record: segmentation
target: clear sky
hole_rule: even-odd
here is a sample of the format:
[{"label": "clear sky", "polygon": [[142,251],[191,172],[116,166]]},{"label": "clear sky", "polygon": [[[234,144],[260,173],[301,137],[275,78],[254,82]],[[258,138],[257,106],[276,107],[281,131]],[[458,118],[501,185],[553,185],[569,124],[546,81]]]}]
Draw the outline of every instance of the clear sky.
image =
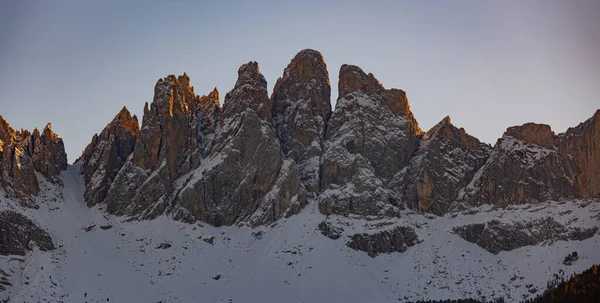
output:
[{"label": "clear sky", "polygon": [[14,128],[34,129],[51,122],[55,131],[64,139],[70,163],[77,158],[96,132],[100,132],[125,104],[140,120],[144,102],[152,100],[154,83],[161,77],[187,72],[197,94],[207,94],[215,85],[223,97],[235,84],[238,66],[249,61],[257,61],[269,84],[269,91],[294,55],[304,48],[318,49],[324,56],[330,73],[333,105],[337,97],[337,79],[340,66],[345,63],[354,64],[375,75],[385,87],[405,89],[416,118],[423,129],[427,130],[449,114],[454,124],[485,142],[493,144],[508,126],[531,122],[550,124],[557,133],[588,119],[600,105],[600,0],[410,1],[123,1],[45,1],[10,1],[3,3],[0,12],[0,112]]}]

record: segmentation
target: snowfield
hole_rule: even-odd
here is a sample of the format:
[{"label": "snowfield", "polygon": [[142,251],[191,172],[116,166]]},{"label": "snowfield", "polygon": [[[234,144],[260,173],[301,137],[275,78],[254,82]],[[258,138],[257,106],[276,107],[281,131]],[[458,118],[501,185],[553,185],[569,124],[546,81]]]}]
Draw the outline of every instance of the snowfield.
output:
[{"label": "snowfield", "polygon": [[[300,214],[267,226],[253,229],[248,227],[212,227],[204,223],[184,224],[163,216],[151,221],[137,221],[127,222],[127,218],[107,215],[102,204],[88,209],[83,200],[83,182],[76,164],[62,174],[64,188],[57,188],[43,181],[41,195],[37,199],[40,209],[22,209],[1,195],[0,208],[10,208],[25,214],[51,235],[57,249],[51,252],[31,251],[25,256],[0,256],[0,269],[7,273],[13,286],[0,294],[0,299],[10,298],[10,302],[377,302],[405,302],[423,299],[494,298],[503,297],[509,302],[517,302],[543,291],[554,274],[566,276],[600,263],[600,233],[582,241],[559,241],[524,247],[495,255],[461,238],[452,231],[453,226],[497,220],[507,223],[524,221],[550,216],[563,225],[573,227],[600,227],[600,200],[581,200],[514,206],[503,209],[484,207],[442,217],[404,212],[401,219],[356,219],[330,215],[328,220],[344,228],[343,236],[337,240],[326,238],[316,227],[327,218],[318,211],[316,201],[312,201]],[[412,226],[422,242],[401,253],[383,254],[371,259],[365,252],[353,250],[345,245],[351,234],[376,232],[379,228],[389,229],[390,225]],[[564,258],[573,251],[578,251],[579,260],[570,266],[563,265]]]}]

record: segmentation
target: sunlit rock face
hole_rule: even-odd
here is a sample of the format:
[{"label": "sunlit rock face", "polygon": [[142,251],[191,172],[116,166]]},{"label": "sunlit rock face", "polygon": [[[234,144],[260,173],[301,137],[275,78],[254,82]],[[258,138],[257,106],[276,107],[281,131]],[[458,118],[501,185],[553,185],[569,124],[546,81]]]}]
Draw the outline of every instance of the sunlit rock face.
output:
[{"label": "sunlit rock face", "polygon": [[593,117],[575,127],[570,128],[563,134],[559,134],[557,138],[558,149],[562,156],[566,164],[567,170],[574,181],[577,195],[584,198],[600,196],[600,110],[597,110]]},{"label": "sunlit rock face", "polygon": [[403,91],[395,89],[385,89],[372,74],[366,74],[358,67],[350,65],[343,65],[340,70],[338,89],[340,94],[335,109],[327,125],[319,202],[319,209],[324,213],[397,216],[403,207],[403,203],[388,185],[395,175],[408,165],[411,157],[418,147],[421,131],[409,108],[406,95]]},{"label": "sunlit rock face", "polygon": [[576,194],[573,182],[567,170],[566,162],[555,147],[553,141],[549,140],[555,136],[547,125],[528,123],[524,125],[508,128],[503,137],[498,140],[487,161],[470,182],[461,192],[454,205],[464,207],[491,204],[502,206],[512,204],[537,203],[549,200],[558,200],[573,198]]},{"label": "sunlit rock face", "polygon": [[109,188],[117,174],[133,151],[139,131],[139,125],[136,115],[132,116],[125,106],[114,118],[102,131],[99,135],[95,134],[91,142],[85,149],[81,157],[78,161],[82,162],[81,170],[86,186],[84,196],[86,203],[90,206],[104,202],[107,196]]},{"label": "sunlit rock face", "polygon": [[298,53],[291,61],[280,78],[276,82],[271,98],[273,123],[285,155],[298,163],[302,182],[310,193],[317,193],[319,186],[319,174],[320,162],[323,151],[326,124],[331,114],[329,75],[323,57],[318,51],[307,49]]},{"label": "sunlit rock face", "polygon": [[446,213],[462,188],[466,186],[480,167],[484,164],[491,151],[491,147],[466,133],[464,129],[455,127],[451,122],[449,117],[446,117],[431,129],[425,133],[415,154],[411,159],[409,166],[394,178],[392,185],[401,195],[403,201],[412,209],[419,212],[428,212],[441,215]]},{"label": "sunlit rock face", "polygon": [[39,184],[36,175],[36,171],[42,175],[47,181],[58,185],[62,184],[60,174],[67,166],[67,159],[62,139],[52,130],[49,122],[41,134],[36,127],[32,134],[26,130],[14,131],[5,119],[0,115],[0,177],[2,185],[8,196],[17,198],[23,206],[34,207],[33,197],[39,194]]}]

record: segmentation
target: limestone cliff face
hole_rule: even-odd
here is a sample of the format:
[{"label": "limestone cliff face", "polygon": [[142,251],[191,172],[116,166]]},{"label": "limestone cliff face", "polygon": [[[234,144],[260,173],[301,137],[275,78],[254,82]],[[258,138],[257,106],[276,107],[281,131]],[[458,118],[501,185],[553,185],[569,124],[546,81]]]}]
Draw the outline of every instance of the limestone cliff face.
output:
[{"label": "limestone cliff face", "polygon": [[285,155],[298,163],[302,182],[310,193],[317,193],[319,186],[319,171],[320,161],[323,150],[326,124],[331,114],[329,75],[323,57],[318,51],[306,49],[296,55],[284,71],[283,76],[277,80],[271,98],[273,123]]},{"label": "limestone cliff face", "polygon": [[[266,88],[266,81],[260,73],[257,62],[250,62],[239,67],[237,84],[226,96],[223,108],[219,108],[219,94],[216,89],[206,96],[196,96],[187,76],[170,76],[160,80],[156,83],[154,100],[150,106],[146,105],[141,129],[137,133],[137,125],[128,114],[120,113],[90,145],[90,152],[84,152],[82,168],[86,183],[86,201],[91,205],[105,201],[109,213],[139,218],[153,218],[162,214],[169,214],[178,220],[191,221],[200,220],[217,226],[244,223],[253,225],[270,223],[284,216],[296,213],[306,202],[306,191],[300,181],[297,164],[291,159],[284,159],[281,147],[271,123],[271,110]],[[123,153],[117,157],[98,161],[105,154],[113,154],[115,150]],[[114,139],[105,138],[120,138],[117,149]]]},{"label": "limestone cliff face", "polygon": [[95,134],[91,142],[85,149],[81,157],[78,161],[82,162],[81,170],[83,175],[86,187],[84,195],[86,203],[90,206],[104,202],[107,196],[110,185],[129,156],[133,151],[139,131],[139,125],[136,115],[132,116],[125,106],[107,126],[102,131],[99,135]]},{"label": "limestone cliff face", "polygon": [[412,158],[408,167],[393,180],[393,186],[401,195],[403,201],[412,209],[419,212],[429,212],[438,215],[444,215],[457,196],[461,188],[465,187],[473,177],[476,171],[483,165],[490,154],[491,150],[490,146],[467,134],[465,130],[452,125],[449,117],[446,117],[423,136],[418,150]]},{"label": "limestone cliff face", "polygon": [[[134,215],[139,217],[152,218],[165,212],[175,190],[174,185],[175,180],[199,166],[202,152],[198,140],[200,129],[200,117],[203,113],[202,98],[195,95],[193,87],[191,87],[188,75],[177,76],[171,75],[158,81],[155,86],[153,103],[145,105],[142,126],[137,137],[130,157],[118,172],[107,193],[107,210],[112,213],[123,215]],[[208,97],[204,97],[205,103]]]},{"label": "limestone cliff face", "polygon": [[421,130],[409,109],[405,93],[397,89],[388,90],[383,87],[372,74],[366,75],[358,66],[344,65],[340,68],[339,95],[335,110],[328,122],[322,168],[321,191],[319,198],[319,209],[324,213],[371,215],[398,215],[403,204],[396,194],[392,192],[388,185],[395,175],[408,165],[411,157],[418,147]]},{"label": "limestone cliff face", "polygon": [[187,183],[177,197],[178,201],[174,217],[189,220],[198,219],[214,225],[229,225],[239,222],[247,222],[253,225],[270,223],[282,217],[297,213],[302,206],[306,204],[306,191],[301,183],[295,161],[283,158],[282,150],[274,130],[269,122],[271,116],[265,109],[267,97],[266,82],[254,61],[241,66],[238,72],[238,80],[234,88],[225,97],[221,123],[215,137],[215,143],[209,156],[203,160],[203,165],[188,178]]},{"label": "limestone cliff face", "polygon": [[576,197],[573,181],[568,173],[565,161],[551,143],[550,138],[554,136],[549,126],[530,123],[524,125],[509,128],[501,139],[499,139],[486,163],[475,175],[473,179],[461,192],[455,202],[455,206],[474,206],[484,204],[492,204],[502,206],[512,204],[537,203],[549,200],[559,200]]},{"label": "limestone cliff face", "polygon": [[560,134],[557,139],[558,149],[564,160],[569,174],[574,181],[577,195],[584,198],[600,196],[600,110],[597,110],[593,117],[575,127],[568,129],[564,134]]},{"label": "limestone cliff face", "polygon": [[26,142],[31,144],[30,145],[24,144],[28,147],[29,152],[32,156],[33,163],[35,170],[39,172],[48,180],[54,183],[61,184],[60,174],[62,171],[67,169],[67,154],[66,156],[63,140],[58,135],[52,131],[50,122],[48,123],[40,136],[38,129],[35,129],[29,141]]},{"label": "limestone cliff face", "polygon": [[26,130],[14,131],[4,118],[0,115],[0,177],[2,185],[7,194],[18,199],[25,206],[31,207],[35,206],[32,197],[38,195],[39,186],[35,171],[39,172],[47,181],[61,185],[60,172],[67,168],[67,160],[62,139],[52,131],[49,122],[41,134],[36,128],[32,133]]}]

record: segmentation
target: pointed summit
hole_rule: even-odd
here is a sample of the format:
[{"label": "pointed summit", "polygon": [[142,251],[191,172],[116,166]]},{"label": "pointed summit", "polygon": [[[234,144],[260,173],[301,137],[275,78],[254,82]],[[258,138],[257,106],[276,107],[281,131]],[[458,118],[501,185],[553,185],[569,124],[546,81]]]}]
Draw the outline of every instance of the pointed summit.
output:
[{"label": "pointed summit", "polygon": [[113,120],[113,122],[119,123],[128,131],[134,136],[136,136],[139,132],[139,125],[138,121],[137,116],[133,115],[132,117],[126,106],[123,106],[123,107]]},{"label": "pointed summit", "polygon": [[455,127],[451,122],[450,116],[446,117],[424,134],[418,150],[410,162],[409,168],[402,173],[392,182],[397,191],[402,193],[402,198],[409,207],[418,212],[427,212],[442,215],[446,213],[450,207],[453,200],[458,196],[460,189],[467,185],[475,173],[485,162],[491,151],[491,147],[466,133],[464,129]]},{"label": "pointed summit", "polygon": [[267,82],[265,78],[260,72],[257,62],[251,61],[241,66],[238,70],[238,78],[234,87],[231,91],[226,94],[223,106],[223,119],[227,119],[233,117],[234,115],[243,113],[248,108],[255,112],[262,120],[270,120],[271,116],[271,112],[270,103],[267,92]]},{"label": "pointed summit", "polygon": [[1,114],[0,116],[0,140],[4,142],[4,144],[7,144],[11,142],[15,135],[15,131],[14,130],[10,125],[4,118]]},{"label": "pointed summit", "polygon": [[136,115],[132,116],[125,105],[113,119],[102,131],[99,135],[95,135],[90,142],[77,162],[82,162],[81,171],[85,181],[86,186],[84,196],[86,203],[90,206],[103,202],[106,199],[108,190],[113,180],[120,169],[125,163],[127,158],[132,152],[139,133],[139,125]]}]

